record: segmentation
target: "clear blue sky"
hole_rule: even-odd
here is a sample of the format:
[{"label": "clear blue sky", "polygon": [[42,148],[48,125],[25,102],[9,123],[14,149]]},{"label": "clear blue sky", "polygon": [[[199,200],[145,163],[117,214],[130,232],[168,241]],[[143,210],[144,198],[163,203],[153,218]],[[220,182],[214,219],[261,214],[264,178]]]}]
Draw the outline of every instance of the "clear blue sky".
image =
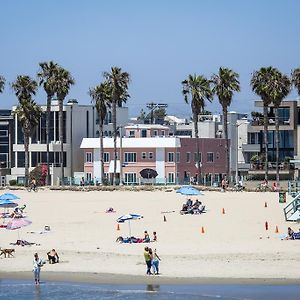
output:
[{"label": "clear blue sky", "polygon": [[[1,38],[0,49],[0,73],[11,83],[19,73],[35,76],[39,62],[53,60],[69,70],[76,80],[76,84],[69,93],[68,98],[76,98],[82,104],[91,103],[87,93],[88,89],[102,81],[102,72],[110,69],[111,66],[118,66],[130,73],[132,79],[129,92],[132,98],[127,102],[131,115],[138,114],[148,101],[169,103],[168,113],[183,116],[190,115],[190,107],[184,103],[181,93],[181,81],[191,73],[202,74],[209,77],[222,65],[231,68],[240,74],[241,92],[235,95],[230,110],[249,112],[253,109],[253,100],[257,98],[251,91],[249,84],[251,73],[262,66],[273,65],[289,75],[293,68],[300,66],[300,0],[245,0],[241,1],[218,0],[154,0],[148,1],[136,0],[47,0],[9,0],[1,1],[0,18]],[[4,94],[0,95],[1,108],[7,108],[16,103],[16,98],[7,84]],[[220,106],[217,99],[206,107],[214,112],[220,111]],[[36,98],[39,103],[45,103],[45,94],[41,89]],[[294,91],[289,98],[297,97]]]}]

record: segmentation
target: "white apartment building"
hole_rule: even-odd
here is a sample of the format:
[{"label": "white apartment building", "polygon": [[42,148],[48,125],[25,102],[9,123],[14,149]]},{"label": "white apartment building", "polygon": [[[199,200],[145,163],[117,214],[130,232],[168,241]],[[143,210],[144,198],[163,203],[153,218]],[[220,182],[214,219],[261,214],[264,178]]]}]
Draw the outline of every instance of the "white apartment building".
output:
[{"label": "white apartment building", "polygon": [[[75,172],[83,172],[83,151],[79,148],[83,138],[90,138],[99,136],[97,111],[93,105],[79,105],[76,100],[70,100],[63,106],[64,138],[64,142],[63,146],[64,152],[64,169],[65,177],[73,177]],[[50,165],[51,184],[57,184],[60,174],[60,162],[59,121],[58,117],[59,111],[58,100],[52,100],[49,130],[50,142],[49,146],[50,154],[49,158],[51,166]],[[47,162],[46,125],[46,114],[43,114],[34,134],[30,139],[29,148],[29,163],[30,171],[40,164]],[[24,179],[25,170],[24,165],[25,152],[24,151],[24,138],[22,129],[15,115],[14,126],[15,127],[14,134],[13,154],[15,162],[11,169],[11,175],[8,175],[7,180],[14,179],[21,183]],[[128,118],[128,108],[121,107],[117,109],[117,120],[120,125],[127,124]],[[107,136],[112,135],[111,112],[109,111],[105,120],[104,131]],[[47,106],[42,104],[41,108],[46,113]],[[11,111],[15,111],[16,107],[15,105]]]}]

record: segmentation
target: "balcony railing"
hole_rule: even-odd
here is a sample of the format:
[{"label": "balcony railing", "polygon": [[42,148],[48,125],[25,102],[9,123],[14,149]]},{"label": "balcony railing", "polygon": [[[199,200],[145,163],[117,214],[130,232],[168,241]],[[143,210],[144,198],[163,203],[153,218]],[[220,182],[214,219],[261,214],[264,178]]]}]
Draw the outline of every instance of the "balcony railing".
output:
[{"label": "balcony railing", "polygon": [[[251,125],[254,126],[263,126],[264,124],[264,118],[262,117],[257,117],[259,118],[255,118],[251,121]],[[290,125],[290,119],[283,118],[279,118],[279,125]],[[268,117],[268,125],[271,126],[275,126],[275,117]]]},{"label": "balcony railing", "polygon": [[[282,171],[287,171],[294,170],[294,164],[284,162],[280,162],[282,163],[279,163],[279,170]],[[250,171],[264,171],[265,167],[265,163],[250,163]],[[276,162],[269,162],[268,165],[268,170],[273,171],[271,170],[276,170]]]}]

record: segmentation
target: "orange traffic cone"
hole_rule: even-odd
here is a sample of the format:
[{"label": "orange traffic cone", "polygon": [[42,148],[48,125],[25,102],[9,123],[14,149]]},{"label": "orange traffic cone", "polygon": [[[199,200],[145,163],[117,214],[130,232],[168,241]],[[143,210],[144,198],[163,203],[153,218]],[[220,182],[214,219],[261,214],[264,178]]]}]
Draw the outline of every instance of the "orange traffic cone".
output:
[{"label": "orange traffic cone", "polygon": [[226,209],[222,208],[222,214],[225,214],[225,210]]},{"label": "orange traffic cone", "polygon": [[201,232],[203,235],[205,232],[204,227],[202,225]]},{"label": "orange traffic cone", "polygon": [[165,223],[167,220],[165,214],[164,217],[163,221],[164,220]]},{"label": "orange traffic cone", "polygon": [[121,230],[120,229],[120,225],[118,223],[117,225],[117,231]]},{"label": "orange traffic cone", "polygon": [[275,233],[279,233],[278,225],[277,227],[276,225]]},{"label": "orange traffic cone", "polygon": [[265,229],[268,230],[268,222],[266,220],[265,225]]},{"label": "orange traffic cone", "polygon": [[264,207],[266,208],[267,207],[267,203],[266,201]]}]

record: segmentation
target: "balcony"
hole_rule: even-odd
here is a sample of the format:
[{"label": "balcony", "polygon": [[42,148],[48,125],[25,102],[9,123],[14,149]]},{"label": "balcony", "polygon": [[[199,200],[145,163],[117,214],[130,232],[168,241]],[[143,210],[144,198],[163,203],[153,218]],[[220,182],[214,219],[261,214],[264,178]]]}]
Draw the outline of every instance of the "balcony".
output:
[{"label": "balcony", "polygon": [[[265,172],[265,163],[251,163],[250,166],[248,174],[264,174]],[[294,172],[294,164],[289,163],[285,162],[281,162],[280,164],[279,162],[279,173],[282,174],[290,174]],[[276,162],[269,162],[268,165],[268,170],[269,174],[276,174]]]},{"label": "balcony", "polygon": [[258,152],[262,151],[260,149],[260,144],[242,144],[242,151],[245,152]]},{"label": "balcony", "polygon": [[[263,126],[264,124],[264,118],[262,117],[256,117],[258,118],[254,118],[251,122],[251,125],[254,126]],[[283,118],[279,118],[279,125],[282,126],[287,126],[291,125],[290,119]],[[268,117],[268,126],[275,126],[275,117]]]}]

